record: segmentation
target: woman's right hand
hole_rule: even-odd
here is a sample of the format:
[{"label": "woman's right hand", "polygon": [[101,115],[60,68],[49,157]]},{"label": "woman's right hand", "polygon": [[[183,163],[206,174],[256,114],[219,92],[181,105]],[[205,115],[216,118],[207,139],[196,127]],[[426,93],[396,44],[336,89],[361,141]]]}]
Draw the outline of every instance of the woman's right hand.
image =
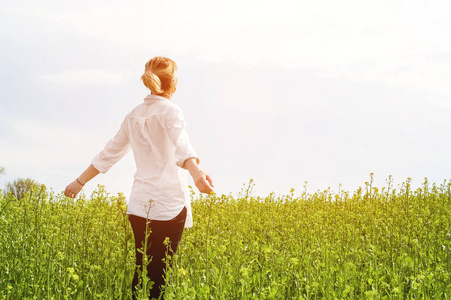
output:
[{"label": "woman's right hand", "polygon": [[201,193],[205,193],[209,194],[209,193],[213,192],[212,186],[213,188],[214,186],[213,181],[211,177],[203,171],[199,170],[198,174],[193,176],[193,179],[197,188],[198,188]]},{"label": "woman's right hand", "polygon": [[196,158],[188,158],[184,163],[184,168],[188,170],[190,173],[196,186],[199,190],[201,193],[205,193],[209,194],[209,193],[213,192],[212,186],[213,188],[214,186],[213,181],[211,177],[202,170],[198,166]]}]

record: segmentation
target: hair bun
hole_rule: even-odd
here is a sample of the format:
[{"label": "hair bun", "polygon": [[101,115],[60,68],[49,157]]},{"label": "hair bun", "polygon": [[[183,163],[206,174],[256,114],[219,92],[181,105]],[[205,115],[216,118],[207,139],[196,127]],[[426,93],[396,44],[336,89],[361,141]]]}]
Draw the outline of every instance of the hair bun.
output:
[{"label": "hair bun", "polygon": [[162,57],[154,57],[146,63],[145,67],[145,71],[141,78],[145,86],[149,88],[153,94],[159,95],[168,98],[175,92],[177,81],[173,79],[175,78],[175,73],[177,66],[175,62],[168,58]]},{"label": "hair bun", "polygon": [[146,71],[142,76],[141,78],[143,81],[144,85],[148,87],[152,92],[156,94],[160,94],[163,93],[161,82],[160,78],[155,74],[150,71]]}]

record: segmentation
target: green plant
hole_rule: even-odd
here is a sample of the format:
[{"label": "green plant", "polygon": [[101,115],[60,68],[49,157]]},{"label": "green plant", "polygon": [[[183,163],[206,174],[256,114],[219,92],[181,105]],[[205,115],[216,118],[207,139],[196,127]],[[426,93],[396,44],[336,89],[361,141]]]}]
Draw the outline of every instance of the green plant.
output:
[{"label": "green plant", "polygon": [[[165,299],[439,299],[450,299],[451,288],[451,183],[431,184],[426,179],[420,189],[413,190],[409,179],[396,189],[390,176],[385,187],[376,188],[371,178],[364,188],[351,193],[340,190],[336,195],[329,189],[308,194],[306,182],[300,197],[292,190],[286,195],[252,196],[252,182],[238,196],[216,195],[194,197],[192,203],[194,227],[185,230],[177,255],[172,258],[169,284],[166,288]],[[133,235],[126,214],[126,201],[123,195],[109,196],[101,185],[89,198],[82,194],[76,200],[49,191],[43,186],[35,186],[19,201],[11,194],[5,196],[0,193],[0,299],[131,299],[131,282],[135,267]]]}]

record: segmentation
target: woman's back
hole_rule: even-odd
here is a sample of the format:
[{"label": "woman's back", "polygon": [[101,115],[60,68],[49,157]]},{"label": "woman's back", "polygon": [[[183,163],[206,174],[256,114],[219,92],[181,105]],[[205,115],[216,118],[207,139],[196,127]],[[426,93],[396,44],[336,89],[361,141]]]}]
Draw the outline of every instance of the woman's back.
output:
[{"label": "woman's back", "polygon": [[[127,211],[135,239],[136,269],[132,283],[132,289],[134,297],[143,265],[143,253],[140,249],[146,238],[149,246],[146,250],[146,255],[153,258],[147,266],[148,274],[154,283],[149,297],[160,298],[163,292],[160,288],[165,284],[165,271],[167,267],[162,260],[176,253],[184,227],[192,227],[192,215],[186,177],[188,170],[200,192],[207,193],[212,192],[213,182],[210,176],[199,168],[199,159],[190,143],[185,128],[185,121],[181,110],[169,100],[176,89],[177,81],[176,72],[177,66],[174,61],[163,57],[155,57],[146,63],[145,72],[141,77],[145,86],[149,88],[151,92],[144,101],[127,114],[117,133],[99,154],[95,156],[88,168],[75,180],[66,187],[65,196],[75,197],[86,183],[100,173],[105,173],[131,149],[133,150],[137,169],[135,174],[133,187],[129,198]],[[166,236],[170,239],[170,251],[167,252]],[[148,224],[152,233],[148,234]]]},{"label": "woman's back", "polygon": [[137,170],[135,176],[135,180],[139,180],[143,182],[154,182],[169,172],[173,175],[178,168],[176,164],[175,149],[174,143],[171,141],[168,130],[167,119],[173,114],[172,111],[177,109],[174,104],[159,96],[149,95],[144,99],[144,103],[139,105],[129,113],[126,119],[126,129],[129,139],[130,145],[134,154]]},{"label": "woman's back", "polygon": [[[186,171],[182,168],[185,161],[190,158],[198,158],[189,141],[188,135],[185,129],[185,120],[181,111],[177,106],[163,97],[150,94],[144,98],[144,102],[128,113],[116,135],[108,142],[103,150],[93,159],[92,163],[96,169],[103,173],[105,173],[132,148],[136,165],[136,170],[133,187],[130,196],[127,214],[131,214],[156,220],[165,220],[170,219],[177,215],[185,205],[188,209],[187,226],[191,226],[191,213],[186,178]],[[152,206],[149,210],[149,200],[152,200]]]}]

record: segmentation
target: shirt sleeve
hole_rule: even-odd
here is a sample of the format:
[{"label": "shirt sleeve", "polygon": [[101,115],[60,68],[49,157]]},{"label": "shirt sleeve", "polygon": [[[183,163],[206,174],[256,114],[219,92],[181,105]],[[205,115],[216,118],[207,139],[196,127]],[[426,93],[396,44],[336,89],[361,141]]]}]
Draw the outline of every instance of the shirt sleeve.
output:
[{"label": "shirt sleeve", "polygon": [[127,153],[130,149],[130,145],[126,127],[127,115],[121,125],[120,128],[114,137],[106,144],[104,148],[100,153],[96,155],[92,161],[93,166],[101,173],[105,173]]},{"label": "shirt sleeve", "polygon": [[189,140],[188,134],[186,130],[186,122],[183,115],[182,111],[177,106],[173,106],[170,110],[165,116],[165,125],[168,131],[168,134],[175,147],[175,151],[176,163],[178,167],[183,167],[185,161],[190,158],[195,158],[199,165],[200,161],[196,153]]}]

